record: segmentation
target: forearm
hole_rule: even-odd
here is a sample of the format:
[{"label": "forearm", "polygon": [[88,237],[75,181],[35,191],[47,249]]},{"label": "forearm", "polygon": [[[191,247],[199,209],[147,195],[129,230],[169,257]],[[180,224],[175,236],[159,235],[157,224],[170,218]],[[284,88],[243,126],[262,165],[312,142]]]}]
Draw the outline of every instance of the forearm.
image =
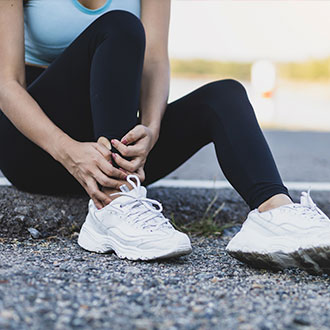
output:
[{"label": "forearm", "polygon": [[50,120],[42,110],[38,104],[18,82],[13,80],[2,84],[0,90],[0,108],[8,118],[20,132],[55,158],[56,160],[61,153],[62,145],[69,141],[71,138],[67,135]]},{"label": "forearm", "polygon": [[169,86],[170,74],[169,63],[168,59],[163,61],[159,61],[145,65],[142,78],[140,105],[141,124],[150,127],[156,135],[156,140],[158,137],[160,124],[166,108],[169,92]]}]

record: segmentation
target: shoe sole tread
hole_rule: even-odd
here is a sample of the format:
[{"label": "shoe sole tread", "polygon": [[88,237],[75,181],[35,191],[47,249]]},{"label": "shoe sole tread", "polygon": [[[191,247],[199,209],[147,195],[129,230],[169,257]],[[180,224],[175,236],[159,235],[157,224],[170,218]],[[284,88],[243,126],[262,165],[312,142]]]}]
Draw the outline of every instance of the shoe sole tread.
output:
[{"label": "shoe sole tread", "polygon": [[288,268],[298,268],[304,270],[313,275],[330,274],[330,245],[326,246],[323,246],[304,249],[299,249],[295,251],[287,253],[280,251],[269,253],[262,253],[254,251],[248,252],[237,250],[226,250],[230,255],[239,260],[250,265],[255,268],[261,268],[270,269],[276,271]]}]

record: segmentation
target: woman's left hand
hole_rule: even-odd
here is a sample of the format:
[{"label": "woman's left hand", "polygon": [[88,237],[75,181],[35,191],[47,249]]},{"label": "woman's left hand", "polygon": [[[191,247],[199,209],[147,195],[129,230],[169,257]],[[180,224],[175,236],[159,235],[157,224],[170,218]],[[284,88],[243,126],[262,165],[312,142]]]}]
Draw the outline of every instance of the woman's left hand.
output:
[{"label": "woman's left hand", "polygon": [[[115,139],[111,140],[112,145],[121,153],[122,157],[118,154],[112,153],[114,159],[118,166],[127,171],[132,173],[137,171],[143,167],[146,161],[148,155],[151,150],[155,144],[158,138],[158,131],[146,126],[139,124],[127,133],[120,141]],[[123,157],[131,158],[129,160],[123,158]]]}]

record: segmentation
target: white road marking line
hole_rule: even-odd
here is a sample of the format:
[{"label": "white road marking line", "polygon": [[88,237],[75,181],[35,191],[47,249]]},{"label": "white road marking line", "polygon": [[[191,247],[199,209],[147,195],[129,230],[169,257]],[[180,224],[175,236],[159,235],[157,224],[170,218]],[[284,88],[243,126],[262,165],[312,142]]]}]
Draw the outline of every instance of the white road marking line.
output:
[{"label": "white road marking line", "polygon": [[[161,187],[184,188],[199,188],[214,189],[233,188],[227,181],[200,180],[183,180],[163,179],[156,182],[149,187]],[[295,190],[307,190],[310,186],[313,191],[330,191],[330,182],[304,182],[288,181],[284,183],[288,189]]]},{"label": "white road marking line", "polygon": [[[149,187],[158,187],[181,188],[197,188],[214,189],[233,188],[227,181],[200,180],[182,180],[166,179],[162,179],[155,183],[150,185]],[[288,181],[283,183],[291,190],[307,190],[310,186],[313,191],[330,191],[330,182],[304,182]],[[0,176],[0,186],[9,186],[12,184],[5,178]]]}]

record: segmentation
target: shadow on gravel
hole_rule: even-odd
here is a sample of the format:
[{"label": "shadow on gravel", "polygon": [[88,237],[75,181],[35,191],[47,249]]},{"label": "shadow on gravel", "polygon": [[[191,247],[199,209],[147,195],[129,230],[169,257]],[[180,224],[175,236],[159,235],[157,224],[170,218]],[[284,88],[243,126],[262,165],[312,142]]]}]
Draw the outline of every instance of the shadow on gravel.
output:
[{"label": "shadow on gravel", "polygon": [[[25,239],[31,237],[36,238],[45,238],[51,236],[66,237],[78,232],[86,216],[88,196],[49,196],[22,192],[13,187],[0,187],[0,238],[8,238]],[[192,232],[206,234],[215,232],[219,227],[221,231],[216,234],[225,233],[225,236],[232,236],[237,230],[237,226],[243,222],[249,210],[248,206],[233,189],[222,189],[218,190],[208,189],[162,188],[149,188],[148,197],[161,201],[164,207],[164,214],[175,223],[175,225],[188,231],[193,228]],[[314,200],[326,214],[330,214],[330,194],[326,192],[316,192],[311,194]],[[292,192],[293,199],[298,201],[300,192]]]},{"label": "shadow on gravel", "polygon": [[[13,237],[19,239],[23,239],[31,237],[36,238],[42,238],[53,236],[65,237],[79,231],[87,212],[88,196],[51,196],[36,194],[32,194],[20,191],[13,187],[0,187],[0,237]],[[230,189],[226,189],[219,191],[204,189],[155,188],[151,188],[148,192],[148,197],[161,201],[164,207],[164,213],[169,219],[174,220],[177,226],[184,226],[193,224],[201,220],[207,210],[214,215],[222,204],[221,211],[212,219],[219,226],[223,226],[229,223],[241,223],[244,219],[249,209],[236,192]],[[212,202],[217,194],[218,196],[216,202]]]}]

